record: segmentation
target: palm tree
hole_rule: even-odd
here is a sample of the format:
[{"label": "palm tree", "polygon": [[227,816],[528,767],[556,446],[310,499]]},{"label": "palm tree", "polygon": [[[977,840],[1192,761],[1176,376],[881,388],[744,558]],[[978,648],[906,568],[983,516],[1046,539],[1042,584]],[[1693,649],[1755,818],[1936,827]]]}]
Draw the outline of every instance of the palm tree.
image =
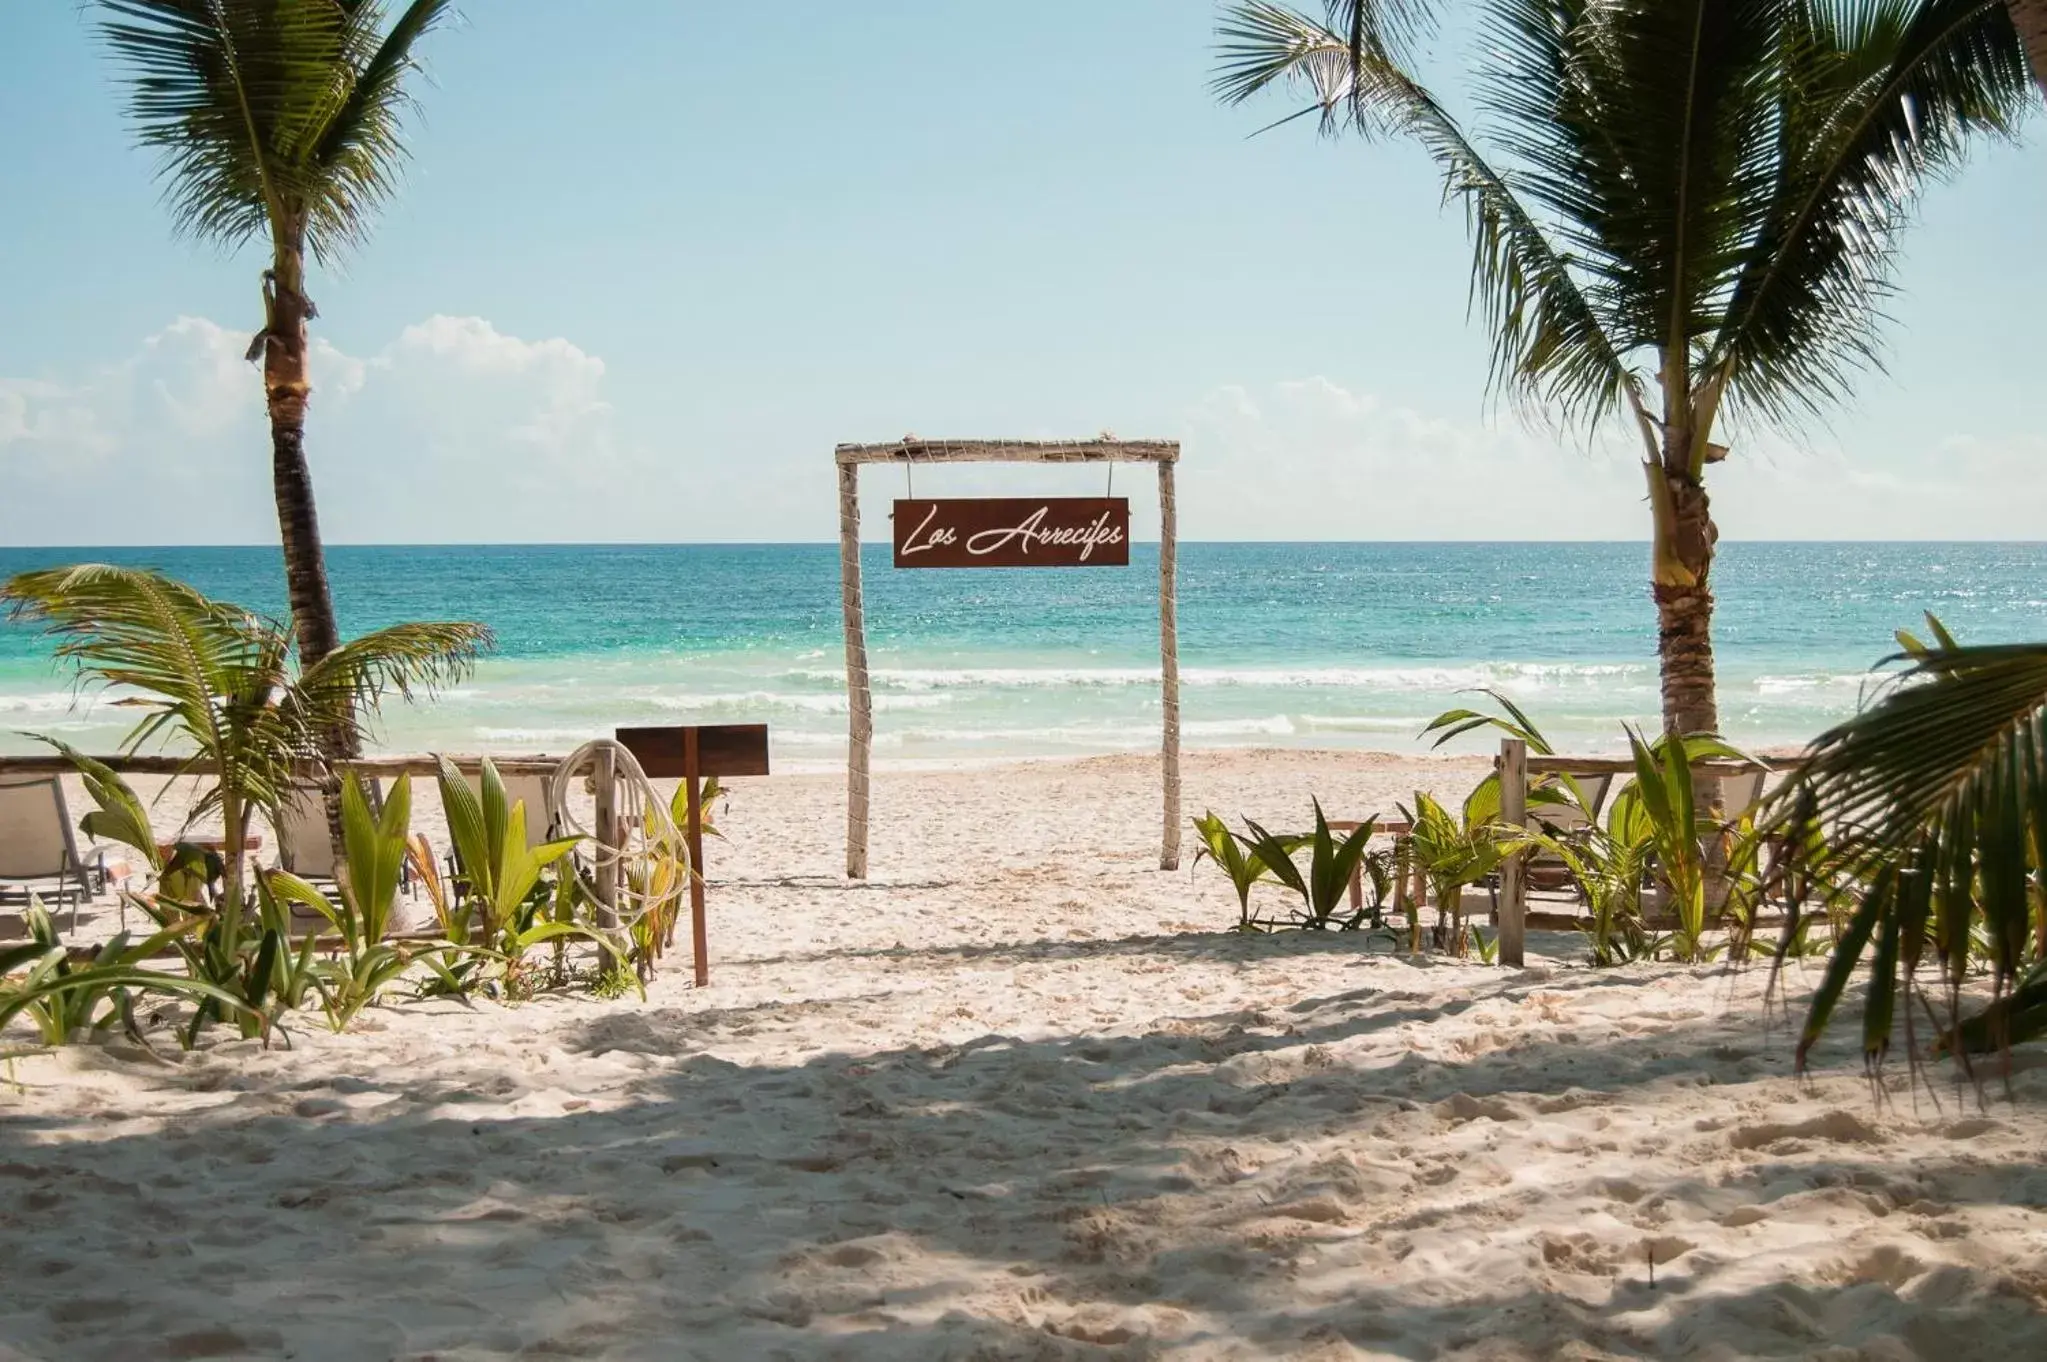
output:
[{"label": "palm tree", "polygon": [[16,619],[45,625],[58,640],[57,657],[76,666],[81,679],[123,689],[140,716],[121,746],[126,754],[168,737],[191,750],[186,770],[205,779],[190,816],[216,811],[222,816],[230,901],[241,902],[243,848],[251,815],[262,811],[276,825],[295,776],[320,765],[323,746],[338,733],[353,747],[387,691],[406,697],[462,677],[492,638],[486,626],[466,623],[405,623],[341,643],[317,661],[293,663],[289,627],[150,571],[94,564],[25,571],[0,584],[0,602]]},{"label": "palm tree", "polygon": [[2003,0],[1483,0],[1484,42],[1473,93],[1494,145],[1482,148],[1412,74],[1407,54],[1431,8],[1426,0],[1332,0],[1322,21],[1270,0],[1242,0],[1226,11],[1216,92],[1233,104],[1280,85],[1306,90],[1326,130],[1388,131],[1415,136],[1445,171],[1447,193],[1463,201],[1474,238],[1473,296],[1493,337],[1493,382],[1585,430],[1615,418],[1640,444],[1653,524],[1651,583],[1658,614],[1664,728],[1680,735],[1718,732],[1711,631],[1714,540],[1705,471],[1729,453],[1720,427],[1729,416],[1776,423],[1819,411],[1845,394],[1855,370],[1877,363],[1881,305],[1891,290],[1893,246],[1921,183],[1954,165],[1975,134],[2010,132],[2030,100],[2025,59]]},{"label": "palm tree", "polygon": [[310,667],[340,647],[304,444],[304,420],[308,399],[307,322],[318,314],[306,292],[306,256],[323,262],[363,237],[373,211],[392,193],[403,152],[400,122],[411,101],[404,87],[415,43],[447,13],[451,0],[412,0],[387,31],[381,0],[101,0],[104,39],[130,76],[129,112],[143,146],[160,151],[168,203],[181,230],[232,247],[267,233],[272,261],[262,276],[264,323],[248,354],[261,359],[272,438],[273,479],[292,619],[300,655]]}]

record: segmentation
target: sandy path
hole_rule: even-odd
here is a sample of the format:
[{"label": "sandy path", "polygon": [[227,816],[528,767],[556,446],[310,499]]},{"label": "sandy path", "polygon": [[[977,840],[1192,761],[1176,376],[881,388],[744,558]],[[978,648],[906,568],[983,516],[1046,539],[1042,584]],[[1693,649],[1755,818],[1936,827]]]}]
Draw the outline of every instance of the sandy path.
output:
[{"label": "sandy path", "polygon": [[[664,978],[647,1002],[552,998],[514,1009],[435,1002],[384,1008],[341,1038],[303,1028],[290,1051],[222,1042],[191,1055],[83,1048],[16,1061],[0,1102],[0,1354],[45,1359],[957,1358],[2040,1358],[2047,1341],[2047,1065],[2023,1055],[2010,1103],[1900,1098],[1880,1111],[1841,1042],[1814,1085],[1791,1080],[1784,1027],[1766,1030],[1759,972],[1581,969],[1572,938],[1537,935],[1538,967],[1515,973],[1367,955],[1353,937],[1230,937],[1231,892],[1214,872],[1156,872],[1156,798],[1145,763],[1121,759],[882,778],[871,886],[838,884],[838,782],[805,776],[742,784],[713,868],[714,987],[701,993]],[[1242,753],[1194,759],[1189,804],[1297,820],[1309,787],[1356,814],[1424,779],[1459,792],[1473,769],[1348,756]]]}]

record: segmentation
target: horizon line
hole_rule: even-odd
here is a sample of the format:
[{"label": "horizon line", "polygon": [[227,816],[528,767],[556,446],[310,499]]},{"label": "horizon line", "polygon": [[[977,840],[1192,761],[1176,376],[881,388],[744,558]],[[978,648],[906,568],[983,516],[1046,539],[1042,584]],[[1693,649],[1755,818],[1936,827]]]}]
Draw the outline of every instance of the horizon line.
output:
[{"label": "horizon line", "polygon": [[[632,540],[326,541],[324,549],[590,549],[839,548],[838,540]],[[1414,547],[1574,545],[1597,546],[1648,546],[1649,538],[1636,539],[1185,539],[1177,539],[1176,547],[1339,547],[1394,546]],[[1720,538],[1717,547],[1738,544],[1820,546],[1976,545],[1993,546],[2047,546],[2047,539],[1925,537],[1921,538]],[[60,543],[0,545],[0,554],[26,552],[144,552],[243,549],[282,550],[276,541],[233,541],[201,543]],[[862,539],[861,548],[889,548],[892,541]],[[1158,539],[1132,540],[1132,546],[1158,547]]]}]

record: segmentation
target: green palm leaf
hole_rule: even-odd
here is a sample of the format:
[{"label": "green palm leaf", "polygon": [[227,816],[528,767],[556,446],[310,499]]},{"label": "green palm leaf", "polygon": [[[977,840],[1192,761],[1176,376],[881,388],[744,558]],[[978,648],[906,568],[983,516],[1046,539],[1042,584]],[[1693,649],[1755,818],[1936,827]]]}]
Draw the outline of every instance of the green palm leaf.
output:
[{"label": "green palm leaf", "polygon": [[408,104],[402,85],[416,42],[450,13],[450,0],[413,0],[385,32],[383,6],[363,0],[100,0],[103,39],[131,77],[129,112],[141,143],[159,152],[172,215],[188,232],[233,245],[266,232],[301,237],[320,258],[359,239],[372,212],[392,194],[404,152],[400,134]]},{"label": "green palm leaf", "polygon": [[[1925,946],[1932,946],[1946,994],[1949,1042],[1959,1024],[1964,1045],[2011,1042],[2042,1034],[2033,1000],[2012,1001],[2012,991],[2047,952],[2047,893],[2040,882],[2047,842],[2047,644],[1952,648],[1908,655],[1911,664],[1869,709],[1820,736],[1774,798],[1768,814],[1777,831],[1798,846],[1812,824],[1827,829],[1809,876],[1824,902],[1847,905],[1850,927],[1810,1008],[1804,1044],[1809,1048],[1838,1007],[1872,938],[1879,946],[1869,965],[1872,991],[1865,1022],[1865,1051],[1877,1060],[1888,1047],[1894,996],[1913,990]],[[1974,965],[1991,970],[1995,1027],[1960,1017],[1960,993]]]}]

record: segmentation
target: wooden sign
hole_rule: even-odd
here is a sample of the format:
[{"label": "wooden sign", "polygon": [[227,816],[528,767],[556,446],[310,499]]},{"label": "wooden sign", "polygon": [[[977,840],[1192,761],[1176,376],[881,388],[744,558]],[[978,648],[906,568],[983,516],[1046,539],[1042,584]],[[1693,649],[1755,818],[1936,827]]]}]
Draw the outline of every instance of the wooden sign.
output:
[{"label": "wooden sign", "polygon": [[711,776],[746,776],[770,774],[766,724],[737,725],[624,728],[616,730],[616,740],[630,752],[649,778],[680,778],[687,804],[683,831],[693,872],[689,876],[694,974],[697,987],[707,986],[709,981],[701,779]]},{"label": "wooden sign", "polygon": [[[617,729],[616,738],[638,760],[645,774],[652,778],[727,777],[769,775],[768,733],[765,723],[687,727],[678,726]],[[693,743],[695,750],[695,769],[687,769]]]},{"label": "wooden sign", "polygon": [[897,500],[894,504],[894,565],[899,568],[1051,567],[1127,566],[1129,562],[1129,504],[1126,498],[981,498],[942,500]]}]

